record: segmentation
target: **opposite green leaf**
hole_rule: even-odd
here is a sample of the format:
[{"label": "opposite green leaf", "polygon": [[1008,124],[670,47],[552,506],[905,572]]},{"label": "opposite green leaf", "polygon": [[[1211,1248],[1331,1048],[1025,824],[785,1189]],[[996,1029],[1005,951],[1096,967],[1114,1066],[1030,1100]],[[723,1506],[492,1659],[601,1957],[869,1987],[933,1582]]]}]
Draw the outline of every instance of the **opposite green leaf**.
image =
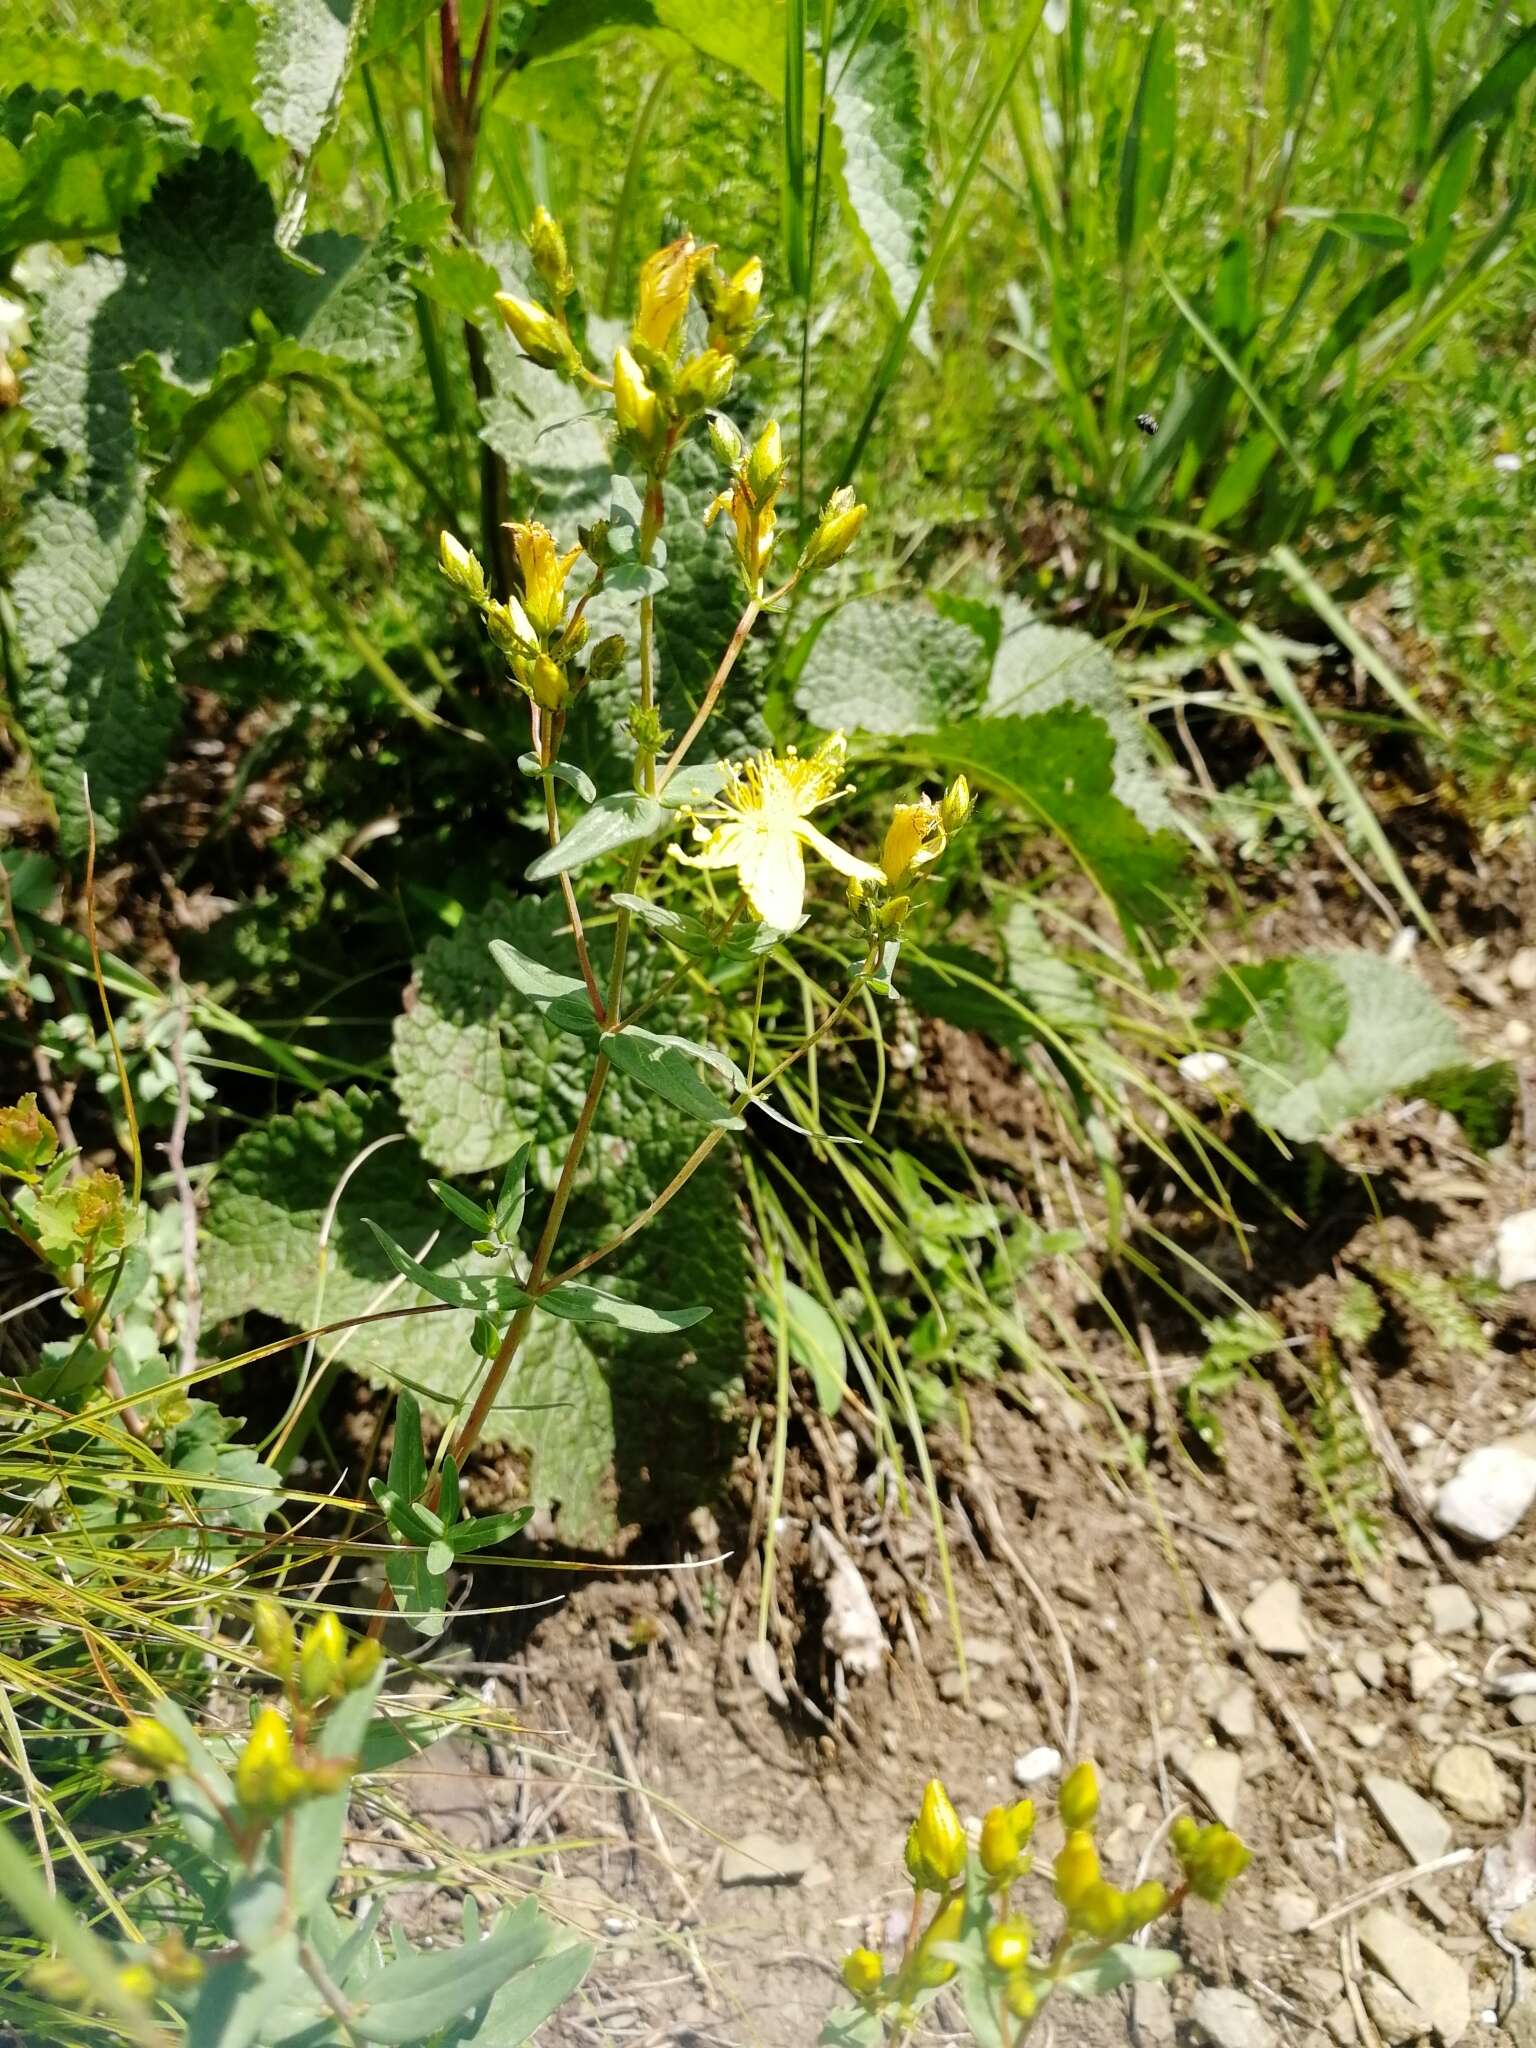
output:
[{"label": "opposite green leaf", "polygon": [[669,822],[669,812],[655,799],[634,791],[624,791],[598,799],[557,843],[536,858],[526,869],[529,881],[543,881],[574,870],[619,848],[653,839]]}]

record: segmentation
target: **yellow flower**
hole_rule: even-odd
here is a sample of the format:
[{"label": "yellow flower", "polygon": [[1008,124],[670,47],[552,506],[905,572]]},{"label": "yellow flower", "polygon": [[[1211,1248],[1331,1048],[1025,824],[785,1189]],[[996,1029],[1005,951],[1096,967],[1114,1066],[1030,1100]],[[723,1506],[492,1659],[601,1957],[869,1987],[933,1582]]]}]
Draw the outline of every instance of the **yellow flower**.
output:
[{"label": "yellow flower", "polygon": [[242,1807],[249,1813],[264,1816],[282,1812],[302,1798],[307,1788],[304,1773],[294,1761],[289,1731],[283,1717],[274,1707],[264,1707],[258,1714],[234,1771],[235,1791]]},{"label": "yellow flower", "polygon": [[640,270],[639,306],[634,327],[634,339],[658,355],[668,355],[682,321],[696,275],[712,253],[714,245],[698,245],[688,233],[647,258]]},{"label": "yellow flower", "polygon": [[765,751],[743,763],[726,765],[726,783],[718,798],[693,811],[697,852],[689,853],[674,844],[672,853],[688,865],[711,870],[735,869],[753,914],[763,923],[786,930],[799,925],[805,893],[804,849],[808,846],[842,874],[862,881],[881,882],[882,870],[842,849],[809,822],[811,812],[845,791],[840,786],[846,755],[844,735],[831,734],[808,759],[791,750],[783,757]]},{"label": "yellow flower", "polygon": [[916,804],[897,804],[882,850],[881,865],[886,880],[894,886],[911,873],[933,863],[944,851],[947,841],[939,806],[923,796]]},{"label": "yellow flower", "polygon": [[524,585],[523,608],[536,634],[546,638],[560,627],[564,611],[564,585],[572,567],[581,555],[581,548],[574,548],[562,557],[558,554],[552,534],[539,522],[511,522],[511,530]]}]

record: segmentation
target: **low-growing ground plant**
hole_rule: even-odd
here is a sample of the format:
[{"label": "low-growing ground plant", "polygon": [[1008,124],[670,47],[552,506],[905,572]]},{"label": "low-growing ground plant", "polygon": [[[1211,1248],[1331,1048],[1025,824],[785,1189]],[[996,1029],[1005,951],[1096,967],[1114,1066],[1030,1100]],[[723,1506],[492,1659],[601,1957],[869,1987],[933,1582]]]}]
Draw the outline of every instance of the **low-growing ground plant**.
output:
[{"label": "low-growing ground plant", "polygon": [[1062,1781],[1056,1805],[1065,1840],[1052,1860],[1053,1933],[1035,1922],[1016,1890],[1032,1875],[1036,1809],[1032,1798],[988,1810],[972,1842],[941,1781],[930,1780],[905,1842],[905,1865],[913,1896],[906,1938],[894,1963],[872,1948],[858,1946],[842,1960],[842,1978],[857,2002],[831,2015],[820,2038],[824,2048],[872,2048],[922,2037],[927,2012],[948,1985],[957,1990],[971,2038],[982,2048],[1014,2048],[1043,2020],[1056,2020],[1059,1999],[1108,1996],[1127,1984],[1166,1978],[1180,1967],[1176,1950],[1149,1946],[1148,1937],[1192,1896],[1217,1906],[1251,1859],[1246,1845],[1227,1827],[1180,1815],[1168,1831],[1174,1882],[1142,1877],[1126,1890],[1105,1878],[1093,1834],[1100,1806],[1096,1767],[1084,1759]]}]

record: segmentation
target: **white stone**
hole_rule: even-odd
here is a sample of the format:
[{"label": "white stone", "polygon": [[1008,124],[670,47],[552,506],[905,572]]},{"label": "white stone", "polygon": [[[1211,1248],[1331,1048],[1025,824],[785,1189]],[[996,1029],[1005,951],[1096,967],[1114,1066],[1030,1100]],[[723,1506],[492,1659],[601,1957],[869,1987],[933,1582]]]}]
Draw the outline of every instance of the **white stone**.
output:
[{"label": "white stone", "polygon": [[1508,1216],[1499,1225],[1495,1240],[1498,1283],[1506,1291],[1536,1281],[1536,1209],[1527,1209]]},{"label": "white stone", "polygon": [[827,1648],[850,1675],[871,1676],[880,1668],[886,1649],[884,1632],[869,1589],[849,1555],[822,1525],[815,1526],[811,1538],[812,1565],[824,1583],[825,1611],[823,1638]]},{"label": "white stone", "polygon": [[1178,1062],[1178,1070],[1183,1078],[1195,1084],[1208,1085],[1230,1071],[1231,1062],[1227,1055],[1218,1051],[1200,1051],[1185,1055]]},{"label": "white stone", "polygon": [[1437,1761],[1432,1772],[1432,1784],[1437,1796],[1465,1819],[1477,1825],[1495,1826],[1503,1817],[1512,1788],[1485,1748],[1475,1744],[1458,1742],[1445,1751]]},{"label": "white stone", "polygon": [[1454,1636],[1474,1632],[1479,1621],[1476,1604],[1462,1586],[1451,1582],[1440,1582],[1428,1588],[1425,1594],[1425,1604],[1433,1633],[1437,1636]]},{"label": "white stone", "polygon": [[1400,1779],[1375,1773],[1366,1775],[1361,1789],[1385,1826],[1415,1864],[1430,1862],[1445,1854],[1450,1847],[1453,1832],[1450,1824],[1439,1810]]},{"label": "white stone", "polygon": [[1372,1969],[1362,1974],[1362,1998],[1368,2014],[1388,2048],[1403,2048],[1405,2044],[1423,2039],[1431,2031],[1429,2018],[1387,1978]]},{"label": "white stone", "polygon": [[1313,1646],[1303,1611],[1300,1590],[1292,1580],[1276,1579],[1267,1584],[1244,1609],[1241,1618],[1243,1627],[1253,1641],[1268,1654],[1276,1656],[1305,1656]]},{"label": "white stone", "polygon": [[[1467,1454],[1435,1498],[1434,1513],[1437,1523],[1467,1541],[1484,1545],[1500,1541],[1516,1528],[1536,1500],[1536,1435],[1527,1433],[1481,1446]],[[1533,1228],[1532,1257],[1536,1261],[1536,1232]],[[1536,1227],[1536,1212],[1527,1212]],[[1526,1278],[1536,1278],[1535,1266]],[[1513,1285],[1501,1275],[1502,1285]]]},{"label": "white stone", "polygon": [[1241,1683],[1234,1686],[1222,1696],[1213,1709],[1212,1718],[1217,1730],[1230,1741],[1238,1743],[1252,1739],[1258,1730],[1254,1695],[1251,1687]]},{"label": "white stone", "polygon": [[1471,2003],[1465,1967],[1406,1921],[1380,1906],[1362,1915],[1357,1928],[1361,1948],[1398,1990],[1427,2017],[1442,2048],[1455,2048],[1471,2023]]},{"label": "white stone", "polygon": [[1270,1897],[1270,1911],[1275,1922],[1286,1935],[1298,1933],[1310,1924],[1318,1913],[1318,1901],[1311,1892],[1300,1889],[1278,1889]]},{"label": "white stone", "polygon": [[1356,1652],[1353,1659],[1355,1671],[1365,1685],[1373,1690],[1380,1690],[1386,1684],[1386,1663],[1381,1651],[1371,1648],[1363,1648]]},{"label": "white stone", "polygon": [[1522,992],[1536,991],[1536,946],[1526,946],[1518,949],[1509,962],[1506,972],[1511,986]]},{"label": "white stone", "polygon": [[1060,1752],[1048,1746],[1040,1746],[1015,1758],[1012,1767],[1013,1780],[1022,1787],[1032,1786],[1058,1776],[1063,1765]]},{"label": "white stone", "polygon": [[1415,1644],[1407,1659],[1407,1671],[1411,1695],[1416,1701],[1424,1698],[1454,1672],[1454,1665],[1451,1659],[1429,1642],[1425,1641]]},{"label": "white stone", "polygon": [[1218,1822],[1234,1830],[1238,1827],[1242,1788],[1243,1766],[1241,1757],[1232,1751],[1213,1749],[1192,1750],[1180,1747],[1173,1754],[1174,1767]]},{"label": "white stone", "polygon": [[800,1883],[816,1862],[814,1850],[804,1842],[786,1842],[768,1832],[753,1832],[724,1848],[721,1869],[721,1883],[725,1886],[761,1885],[772,1886]]},{"label": "white stone", "polygon": [[1192,2007],[1192,2018],[1197,2038],[1215,2048],[1272,2048],[1277,2039],[1275,2030],[1254,2000],[1245,1993],[1230,1987],[1204,1986],[1196,1993]]}]

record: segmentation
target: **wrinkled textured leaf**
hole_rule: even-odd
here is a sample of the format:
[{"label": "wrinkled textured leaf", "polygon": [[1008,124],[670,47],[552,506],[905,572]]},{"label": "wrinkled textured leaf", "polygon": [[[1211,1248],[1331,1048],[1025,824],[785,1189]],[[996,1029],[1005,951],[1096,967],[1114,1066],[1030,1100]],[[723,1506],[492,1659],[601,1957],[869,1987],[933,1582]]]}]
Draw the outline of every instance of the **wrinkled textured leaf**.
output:
[{"label": "wrinkled textured leaf", "polygon": [[145,199],[160,173],[190,153],[194,145],[189,125],[144,98],[120,98],[109,92],[63,94],[23,84],[0,96],[0,254],[37,241],[65,241],[108,235]]},{"label": "wrinkled textured leaf", "polygon": [[795,701],[809,719],[826,729],[858,729],[882,735],[905,735],[929,731],[978,709],[989,671],[984,644],[969,628],[941,615],[924,602],[908,603],[883,598],[855,600],[837,610],[822,627],[801,669]]},{"label": "wrinkled textured leaf", "polygon": [[785,0],[653,0],[659,25],[681,35],[701,53],[744,74],[775,100],[782,97],[784,81]]},{"label": "wrinkled textured leaf", "polygon": [[1474,1116],[1484,1110],[1487,1096],[1477,1077],[1499,1070],[1472,1070],[1463,1055],[1453,1018],[1409,969],[1364,952],[1332,951],[1271,963],[1238,1048],[1237,1063],[1253,1115],[1298,1143],[1320,1139],[1389,1098],[1430,1090],[1453,1111],[1468,1103]]},{"label": "wrinkled textured leaf", "polygon": [[[275,245],[272,202],[255,171],[239,156],[207,152],[158,182],[151,203],[123,224],[120,254],[58,267],[41,295],[26,391],[34,432],[57,458],[25,505],[25,529],[32,547],[12,583],[24,665],[16,705],[59,817],[61,845],[77,853],[87,839],[81,773],[86,770],[103,839],[120,829],[160,768],[180,713],[170,663],[176,614],[135,431],[132,392],[124,367],[148,356],[161,427],[176,426],[225,369],[231,353],[249,349],[253,314],[318,351],[360,361],[399,336],[397,250],[334,235],[313,236],[303,247],[308,270],[287,261]],[[227,373],[243,374],[243,356]]]},{"label": "wrinkled textured leaf", "polygon": [[987,715],[1033,715],[1064,704],[1089,709],[1101,718],[1114,740],[1114,793],[1151,831],[1175,825],[1175,813],[1149,755],[1142,724],[1110,653],[1091,636],[1076,630],[1037,623],[1015,599],[1006,601],[1003,611],[1003,631],[982,708]]},{"label": "wrinkled textured leaf", "polygon": [[292,181],[278,229],[278,240],[287,247],[297,238],[303,219],[311,161],[338,115],[347,74],[368,12],[368,0],[254,0],[261,22],[256,55],[256,111],[265,129],[289,144]]},{"label": "wrinkled textured leaf", "polygon": [[606,513],[612,464],[598,409],[581,391],[526,359],[500,325],[486,330],[486,346],[494,393],[484,404],[481,437],[526,485],[519,497],[520,516],[534,515],[562,531]]},{"label": "wrinkled textured leaf", "polygon": [[[914,295],[926,253],[932,193],[926,162],[919,76],[905,20],[888,14],[878,19],[847,64],[835,50],[829,119],[840,145],[837,162],[849,211],[861,243],[889,290],[896,314],[903,314]],[[926,305],[914,329],[914,341],[926,352],[932,346]]]},{"label": "wrinkled textured leaf", "polygon": [[975,786],[1029,811],[1059,839],[1112,905],[1129,932],[1155,934],[1165,925],[1186,884],[1183,841],[1170,830],[1150,830],[1116,792],[1118,747],[1102,715],[1065,701],[1035,715],[979,717],[935,734],[932,753],[948,773],[963,771]]}]

